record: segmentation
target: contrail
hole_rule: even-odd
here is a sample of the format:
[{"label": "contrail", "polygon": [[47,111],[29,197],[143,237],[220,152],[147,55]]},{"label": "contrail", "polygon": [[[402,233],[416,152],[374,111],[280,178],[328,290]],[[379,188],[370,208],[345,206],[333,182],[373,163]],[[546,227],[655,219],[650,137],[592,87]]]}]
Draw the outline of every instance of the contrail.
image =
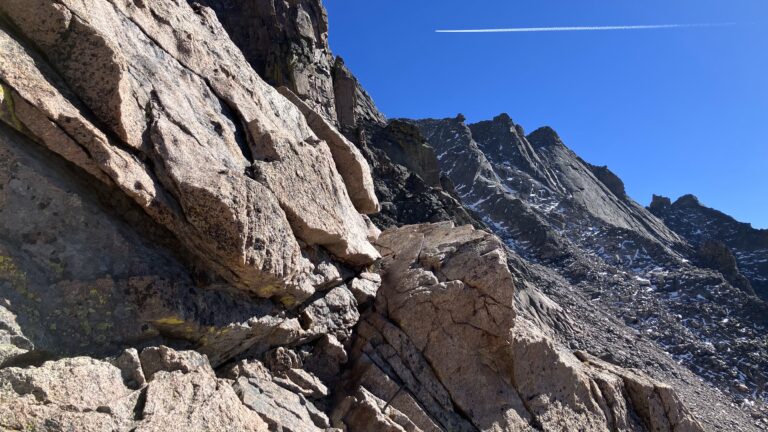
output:
[{"label": "contrail", "polygon": [[473,29],[434,30],[438,33],[506,33],[529,32],[559,32],[582,31],[607,31],[630,30],[670,29],[683,28],[722,27],[735,25],[737,23],[696,23],[694,24],[671,24],[649,25],[633,25],[611,26],[595,26],[561,27],[540,27],[518,28]]}]

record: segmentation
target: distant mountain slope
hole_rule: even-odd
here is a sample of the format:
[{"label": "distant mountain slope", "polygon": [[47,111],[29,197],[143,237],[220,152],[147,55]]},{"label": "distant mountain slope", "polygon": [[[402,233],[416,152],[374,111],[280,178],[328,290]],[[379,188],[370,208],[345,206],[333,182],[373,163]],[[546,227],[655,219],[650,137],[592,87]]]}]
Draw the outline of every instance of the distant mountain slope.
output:
[{"label": "distant mountain slope", "polygon": [[462,117],[440,120],[422,120],[416,122],[434,148],[443,173],[450,178],[463,202],[482,216],[484,220],[512,243],[517,251],[529,257],[545,261],[570,255],[569,248],[580,245],[611,263],[637,267],[655,265],[681,259],[677,252],[685,249],[684,241],[644,208],[626,197],[615,193],[593,173],[593,168],[564,145],[552,129],[542,128],[525,137],[521,127],[513,123],[507,114],[503,114],[490,121],[467,125]]},{"label": "distant mountain slope", "polygon": [[[441,173],[450,179],[463,203],[478,214],[484,222],[514,250],[529,260],[547,267],[563,277],[578,291],[600,307],[610,310],[639,332],[655,340],[678,361],[739,400],[745,399],[744,390],[759,398],[768,397],[768,340],[764,332],[768,322],[768,306],[754,295],[748,285],[738,283],[740,274],[726,265],[704,262],[705,253],[682,232],[676,232],[653,213],[626,196],[623,182],[606,167],[598,167],[585,162],[566,146],[551,128],[541,128],[528,135],[506,113],[489,120],[467,125],[463,117],[412,121],[420,128],[435,151]],[[606,353],[606,357],[616,361],[616,353]],[[708,255],[718,258],[715,250]]]},{"label": "distant mountain slope", "polygon": [[732,252],[738,266],[738,271],[748,279],[754,291],[764,299],[768,299],[768,230],[753,228],[750,224],[737,221],[733,218],[719,211],[702,205],[694,195],[686,195],[677,199],[673,204],[669,198],[659,196],[655,196],[649,210],[664,221],[669,227],[693,245],[700,248],[713,241],[722,243]]}]

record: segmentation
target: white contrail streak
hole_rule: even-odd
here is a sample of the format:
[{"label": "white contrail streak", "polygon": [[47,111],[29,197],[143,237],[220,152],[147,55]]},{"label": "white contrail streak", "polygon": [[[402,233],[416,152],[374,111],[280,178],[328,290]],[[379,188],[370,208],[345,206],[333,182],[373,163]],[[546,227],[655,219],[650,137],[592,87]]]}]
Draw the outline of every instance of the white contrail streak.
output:
[{"label": "white contrail streak", "polygon": [[671,24],[649,25],[633,25],[611,26],[557,27],[541,27],[519,28],[472,29],[434,30],[438,33],[502,33],[535,32],[559,32],[582,31],[607,31],[630,30],[670,29],[683,28],[720,27],[732,26],[736,23],[697,23],[695,24]]}]

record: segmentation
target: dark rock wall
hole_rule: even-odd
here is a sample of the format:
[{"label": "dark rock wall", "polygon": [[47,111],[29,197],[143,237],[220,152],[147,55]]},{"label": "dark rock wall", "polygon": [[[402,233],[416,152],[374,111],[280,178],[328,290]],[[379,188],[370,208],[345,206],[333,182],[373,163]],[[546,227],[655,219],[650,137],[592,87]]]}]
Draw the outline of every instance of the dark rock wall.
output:
[{"label": "dark rock wall", "polygon": [[[738,277],[737,272],[746,277],[754,291],[764,299],[768,299],[768,230],[755,229],[747,223],[742,223],[719,211],[702,205],[694,195],[684,195],[673,203],[669,198],[656,196],[648,209],[663,220],[668,226],[695,246],[701,248],[707,243],[716,242],[726,246],[735,257],[737,269],[729,265],[725,273],[732,274],[735,281]],[[743,282],[739,283],[748,290]],[[720,255],[726,254],[724,249]],[[718,271],[722,266],[718,264]]]}]

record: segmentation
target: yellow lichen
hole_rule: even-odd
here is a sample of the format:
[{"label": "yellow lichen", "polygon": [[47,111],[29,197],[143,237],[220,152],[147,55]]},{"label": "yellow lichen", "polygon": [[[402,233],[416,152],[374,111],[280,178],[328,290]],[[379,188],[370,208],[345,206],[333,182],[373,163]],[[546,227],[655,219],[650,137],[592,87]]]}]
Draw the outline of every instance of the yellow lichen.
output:
[{"label": "yellow lichen", "polygon": [[261,287],[257,289],[257,294],[261,297],[267,298],[272,297],[275,293],[279,291],[279,287],[278,287],[274,285],[270,284]]},{"label": "yellow lichen", "polygon": [[0,84],[0,119],[8,124],[15,129],[19,131],[23,131],[23,126],[21,122],[17,117],[15,112],[15,108],[12,95],[10,88],[1,83]]},{"label": "yellow lichen", "polygon": [[158,325],[174,326],[181,325],[185,323],[185,321],[176,316],[169,316],[171,317],[160,318],[162,319],[155,320],[155,324]]},{"label": "yellow lichen", "polygon": [[108,330],[112,328],[113,326],[113,324],[109,322],[104,322],[97,324],[96,327],[97,330],[103,332]]},{"label": "yellow lichen", "polygon": [[80,321],[80,326],[84,334],[90,336],[92,332],[92,328],[90,322],[84,319]]},{"label": "yellow lichen", "polygon": [[4,280],[10,282],[13,287],[19,292],[24,293],[27,291],[27,283],[26,274],[20,270],[11,257],[4,256],[0,255],[0,280]]},{"label": "yellow lichen", "polygon": [[56,277],[61,278],[63,275],[65,270],[64,266],[60,263],[55,262],[53,261],[49,261],[49,268],[55,273]]},{"label": "yellow lichen", "polygon": [[281,303],[286,307],[290,308],[297,304],[295,297],[288,295],[287,295],[280,298]]}]

